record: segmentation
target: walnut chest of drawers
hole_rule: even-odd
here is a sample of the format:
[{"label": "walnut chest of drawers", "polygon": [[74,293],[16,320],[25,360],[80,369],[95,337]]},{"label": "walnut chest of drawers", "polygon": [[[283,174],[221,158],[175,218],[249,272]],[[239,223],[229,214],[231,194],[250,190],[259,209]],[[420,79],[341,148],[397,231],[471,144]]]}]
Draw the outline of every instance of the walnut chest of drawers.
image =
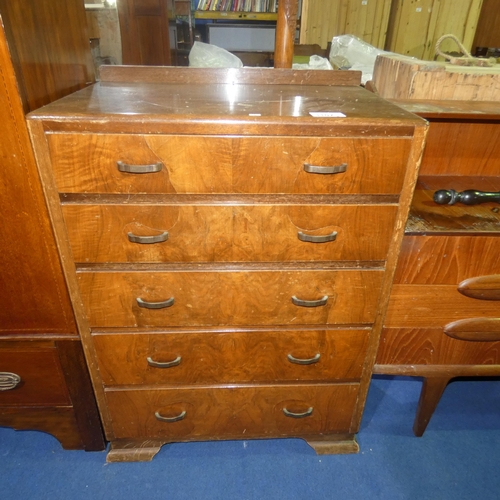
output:
[{"label": "walnut chest of drawers", "polygon": [[358,431],[426,130],[426,122],[380,99],[358,86],[358,73],[247,69],[241,71],[116,67],[103,70],[100,83],[29,115],[30,128],[81,332],[107,438],[113,443],[107,460],[149,460],[164,443],[194,440],[302,437],[319,453],[356,452]]}]

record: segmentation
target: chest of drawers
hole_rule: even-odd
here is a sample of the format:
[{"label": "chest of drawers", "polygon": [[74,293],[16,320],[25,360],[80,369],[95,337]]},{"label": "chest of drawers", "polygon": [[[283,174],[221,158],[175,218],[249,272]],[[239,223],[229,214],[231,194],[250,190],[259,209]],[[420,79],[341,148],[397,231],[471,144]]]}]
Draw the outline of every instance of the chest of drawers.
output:
[{"label": "chest of drawers", "polygon": [[239,71],[117,67],[102,70],[101,83],[30,115],[29,123],[61,251],[107,437],[112,443],[108,461],[150,459],[164,443],[189,440],[302,437],[319,453],[354,452],[370,376],[426,130],[426,122],[383,101],[358,86],[358,74],[249,69]]}]

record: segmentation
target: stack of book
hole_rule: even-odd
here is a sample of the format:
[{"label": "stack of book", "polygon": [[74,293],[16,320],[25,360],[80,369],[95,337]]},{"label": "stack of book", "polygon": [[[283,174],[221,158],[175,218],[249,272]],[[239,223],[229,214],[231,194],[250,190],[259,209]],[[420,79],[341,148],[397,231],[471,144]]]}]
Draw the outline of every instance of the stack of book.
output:
[{"label": "stack of book", "polygon": [[194,0],[195,10],[227,12],[263,12],[276,13],[277,11],[278,0],[198,0]]}]

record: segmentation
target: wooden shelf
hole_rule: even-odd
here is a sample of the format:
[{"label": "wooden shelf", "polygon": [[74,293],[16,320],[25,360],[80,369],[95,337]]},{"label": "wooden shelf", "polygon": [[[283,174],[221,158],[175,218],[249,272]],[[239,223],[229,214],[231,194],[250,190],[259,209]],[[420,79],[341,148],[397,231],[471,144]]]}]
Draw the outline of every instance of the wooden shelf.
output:
[{"label": "wooden shelf", "polygon": [[406,227],[405,234],[414,235],[431,234],[435,235],[494,234],[500,236],[500,204],[493,202],[469,206],[458,203],[454,205],[439,205],[433,201],[433,194],[440,189],[453,189],[458,192],[470,189],[495,192],[500,191],[500,177],[461,176],[420,176],[415,191],[412,205]]},{"label": "wooden shelf", "polygon": [[260,21],[277,21],[277,13],[251,12],[228,12],[206,11],[195,11],[194,16],[197,19],[225,20],[237,20]]}]

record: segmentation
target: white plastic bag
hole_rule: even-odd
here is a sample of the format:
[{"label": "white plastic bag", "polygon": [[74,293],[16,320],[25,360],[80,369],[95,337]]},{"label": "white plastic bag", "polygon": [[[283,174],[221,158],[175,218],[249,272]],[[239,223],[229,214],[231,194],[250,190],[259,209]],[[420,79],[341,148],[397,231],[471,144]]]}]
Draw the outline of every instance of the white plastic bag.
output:
[{"label": "white plastic bag", "polygon": [[376,57],[381,54],[387,54],[389,53],[377,48],[365,42],[359,38],[353,35],[340,35],[342,36],[333,37],[332,41],[330,54],[329,58],[332,65],[339,68],[346,69],[357,70],[362,72],[362,77],[361,81],[363,85],[372,78]]},{"label": "white plastic bag", "polygon": [[292,69],[297,69],[302,70],[302,69],[325,70],[334,70],[329,60],[323,57],[316,55],[312,55],[309,60],[309,63],[295,63],[292,65]]},{"label": "white plastic bag", "polygon": [[195,41],[189,55],[189,67],[208,68],[239,68],[243,67],[243,63],[238,57],[224,49],[214,45],[201,42]]}]

